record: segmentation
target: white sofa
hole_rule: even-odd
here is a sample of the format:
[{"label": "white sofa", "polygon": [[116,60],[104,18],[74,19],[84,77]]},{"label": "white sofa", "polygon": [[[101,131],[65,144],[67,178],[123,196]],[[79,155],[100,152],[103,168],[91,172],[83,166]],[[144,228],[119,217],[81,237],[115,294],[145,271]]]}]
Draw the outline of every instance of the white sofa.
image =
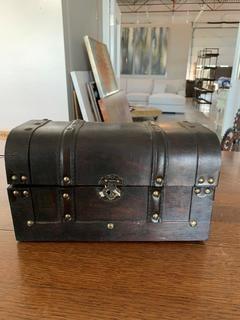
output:
[{"label": "white sofa", "polygon": [[130,105],[135,105],[152,106],[158,108],[163,112],[176,113],[184,113],[186,100],[185,99],[185,80],[177,80],[155,79],[143,78],[121,77],[120,81],[120,85],[121,89],[125,92],[128,99]]}]

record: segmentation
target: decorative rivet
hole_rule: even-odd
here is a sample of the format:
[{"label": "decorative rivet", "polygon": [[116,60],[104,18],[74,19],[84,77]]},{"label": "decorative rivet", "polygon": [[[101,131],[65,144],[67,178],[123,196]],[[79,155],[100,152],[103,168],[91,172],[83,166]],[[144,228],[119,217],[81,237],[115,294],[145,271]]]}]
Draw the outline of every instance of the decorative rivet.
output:
[{"label": "decorative rivet", "polygon": [[19,178],[15,175],[12,175],[11,178],[12,181],[15,181]]},{"label": "decorative rivet", "polygon": [[215,182],[214,179],[215,178],[210,177],[208,180],[209,185],[210,184],[213,184]]},{"label": "decorative rivet", "polygon": [[23,176],[25,175],[21,176],[21,181],[24,182],[28,179],[27,176]]},{"label": "decorative rivet", "polygon": [[159,214],[158,213],[154,213],[152,216],[152,222],[154,223],[158,223],[159,221]]},{"label": "decorative rivet", "polygon": [[15,190],[12,192],[15,197],[18,197],[20,193],[18,192],[20,191]]},{"label": "decorative rivet", "polygon": [[211,189],[207,188],[205,190],[205,194],[210,194],[211,193]]},{"label": "decorative rivet", "polygon": [[63,182],[65,183],[69,183],[70,182],[70,178],[66,176],[63,178]]},{"label": "decorative rivet", "polygon": [[72,216],[69,214],[65,214],[64,218],[65,218],[66,221],[71,221],[72,220]]},{"label": "decorative rivet", "polygon": [[110,230],[114,229],[114,224],[112,223],[108,223],[107,225],[107,229]]},{"label": "decorative rivet", "polygon": [[30,196],[29,195],[29,192],[26,190],[23,191],[23,196],[26,197]]},{"label": "decorative rivet", "polygon": [[161,177],[157,177],[156,180],[157,184],[162,184],[163,182],[163,178]]},{"label": "decorative rivet", "polygon": [[34,221],[30,220],[27,221],[27,226],[30,227],[34,224]]},{"label": "decorative rivet", "polygon": [[201,189],[199,188],[195,188],[194,190],[195,194],[200,194],[201,193]]},{"label": "decorative rivet", "polygon": [[156,190],[153,192],[153,196],[158,198],[160,196],[160,192]]},{"label": "decorative rivet", "polygon": [[69,200],[70,199],[70,195],[67,193],[63,193],[62,198],[63,196],[63,199]]},{"label": "decorative rivet", "polygon": [[197,221],[198,220],[194,219],[189,222],[189,223],[192,228],[195,228],[197,225]]},{"label": "decorative rivet", "polygon": [[205,182],[205,178],[204,177],[200,177],[198,180],[199,185],[200,184],[203,184]]}]

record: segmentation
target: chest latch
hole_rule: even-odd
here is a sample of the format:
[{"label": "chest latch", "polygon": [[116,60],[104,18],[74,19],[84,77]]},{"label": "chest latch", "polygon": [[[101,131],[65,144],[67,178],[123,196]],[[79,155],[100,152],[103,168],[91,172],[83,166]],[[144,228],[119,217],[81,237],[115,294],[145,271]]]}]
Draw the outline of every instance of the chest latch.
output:
[{"label": "chest latch", "polygon": [[115,199],[121,198],[122,194],[121,186],[123,185],[123,180],[119,177],[116,175],[108,175],[104,177],[99,181],[99,185],[103,187],[99,187],[97,192],[100,198],[103,199],[110,201],[117,200]]}]

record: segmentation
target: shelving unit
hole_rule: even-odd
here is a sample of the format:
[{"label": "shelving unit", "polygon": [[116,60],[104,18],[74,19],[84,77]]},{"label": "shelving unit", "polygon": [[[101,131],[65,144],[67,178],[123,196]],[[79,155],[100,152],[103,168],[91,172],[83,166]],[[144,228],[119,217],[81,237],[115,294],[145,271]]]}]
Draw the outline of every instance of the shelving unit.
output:
[{"label": "shelving unit", "polygon": [[205,48],[199,52],[197,62],[196,70],[195,85],[194,90],[195,94],[194,99],[196,105],[212,105],[212,97],[214,90],[214,83],[216,79],[216,73],[218,61],[219,53],[219,48]]}]

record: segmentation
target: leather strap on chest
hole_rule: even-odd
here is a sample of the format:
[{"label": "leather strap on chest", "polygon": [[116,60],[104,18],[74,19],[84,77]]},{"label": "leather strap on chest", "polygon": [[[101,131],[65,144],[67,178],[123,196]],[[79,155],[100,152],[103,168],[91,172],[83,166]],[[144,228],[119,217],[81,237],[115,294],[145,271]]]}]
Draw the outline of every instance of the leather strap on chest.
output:
[{"label": "leather strap on chest", "polygon": [[32,136],[38,129],[50,121],[45,119],[43,120],[31,120],[12,130],[9,135],[7,141],[5,153],[6,164],[7,178],[8,184],[18,185],[22,185],[31,184],[31,174],[29,164],[29,150]]},{"label": "leather strap on chest", "polygon": [[161,213],[162,191],[164,183],[165,174],[166,158],[166,146],[164,134],[163,130],[154,122],[151,123],[152,137],[152,170],[150,186],[149,190],[148,213],[147,221],[155,223],[161,222],[162,218],[161,217]]}]

